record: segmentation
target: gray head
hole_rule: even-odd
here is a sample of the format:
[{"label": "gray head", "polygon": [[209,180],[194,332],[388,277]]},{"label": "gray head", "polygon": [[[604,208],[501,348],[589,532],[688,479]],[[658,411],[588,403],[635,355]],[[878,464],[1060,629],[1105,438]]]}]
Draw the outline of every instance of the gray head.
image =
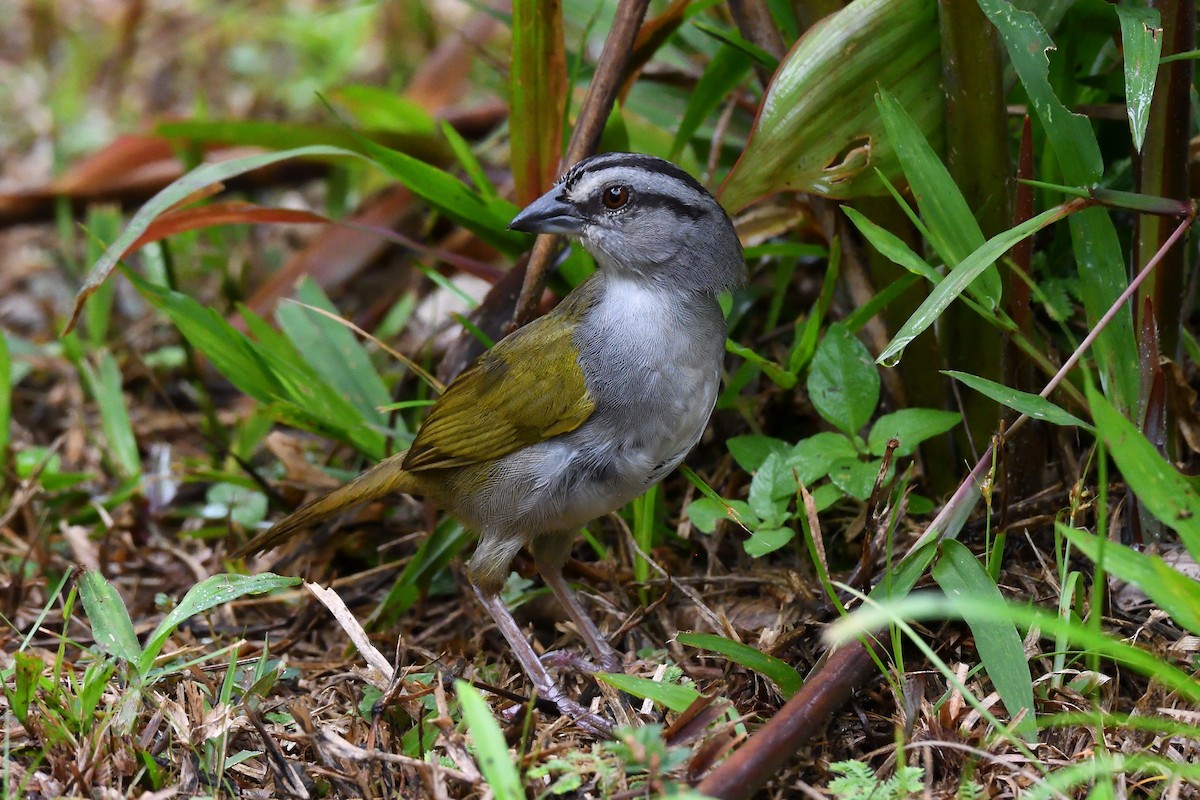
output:
[{"label": "gray head", "polygon": [[628,153],[608,153],[587,158],[574,165],[553,188],[522,211],[508,227],[525,232],[562,234],[580,240],[604,272],[678,289],[714,293],[742,285],[746,273],[740,243],[727,213],[700,183],[673,163],[647,155]]}]

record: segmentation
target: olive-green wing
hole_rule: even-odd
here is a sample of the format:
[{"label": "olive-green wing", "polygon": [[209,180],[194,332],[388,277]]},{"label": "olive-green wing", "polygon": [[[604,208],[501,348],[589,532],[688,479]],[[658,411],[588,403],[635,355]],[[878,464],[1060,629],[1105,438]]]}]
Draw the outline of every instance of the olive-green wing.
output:
[{"label": "olive-green wing", "polygon": [[596,405],[589,395],[572,336],[572,327],[559,315],[551,314],[527,325],[500,342],[462,373],[439,399],[425,423],[421,426],[404,462],[404,469],[415,471],[476,464],[496,459],[524,447],[576,429],[590,416]]}]

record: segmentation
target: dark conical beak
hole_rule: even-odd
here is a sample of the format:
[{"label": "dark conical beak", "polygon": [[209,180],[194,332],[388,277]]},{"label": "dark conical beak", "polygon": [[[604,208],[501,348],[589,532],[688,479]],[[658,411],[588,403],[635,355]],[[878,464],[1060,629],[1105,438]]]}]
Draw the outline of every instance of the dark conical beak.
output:
[{"label": "dark conical beak", "polygon": [[560,187],[555,187],[540,197],[520,212],[508,225],[509,229],[523,232],[577,235],[582,231],[584,221],[578,214],[574,206],[563,198]]}]

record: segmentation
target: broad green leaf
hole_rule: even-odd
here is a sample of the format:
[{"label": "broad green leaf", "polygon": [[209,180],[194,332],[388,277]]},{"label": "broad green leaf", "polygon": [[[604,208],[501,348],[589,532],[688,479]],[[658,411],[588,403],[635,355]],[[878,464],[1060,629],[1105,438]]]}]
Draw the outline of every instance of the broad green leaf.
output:
[{"label": "broad green leaf", "polygon": [[[1029,96],[1032,110],[1037,114],[1067,183],[1086,188],[1101,182],[1103,163],[1097,139],[1088,119],[1066,109],[1050,84],[1048,54],[1056,48],[1034,14],[1017,10],[1004,0],[978,0],[980,7],[998,30],[1019,78]],[[1101,208],[1089,208],[1071,216],[1070,227],[1081,293],[1089,325],[1093,325],[1106,313],[1127,285],[1126,267],[1122,256],[1123,250],[1108,212]],[[1134,408],[1138,390],[1138,359],[1129,307],[1121,309],[1094,343],[1096,358],[1106,390],[1122,409]]]},{"label": "broad green leaf", "polygon": [[720,501],[705,497],[692,502],[687,508],[686,512],[689,520],[700,530],[705,533],[711,533],[715,530],[717,522],[724,520],[730,520],[736,523],[752,527],[756,525],[758,521],[748,503],[740,500]]},{"label": "broad green leaf", "polygon": [[892,438],[897,438],[899,442],[895,455],[902,457],[912,455],[919,444],[933,437],[949,431],[961,421],[961,415],[957,412],[952,412],[933,409],[911,408],[901,410],[882,416],[873,424],[868,439],[868,449],[872,454],[881,455],[885,452],[888,441]]},{"label": "broad green leaf", "polygon": [[104,254],[90,269],[82,287],[76,296],[72,314],[67,326],[68,331],[74,326],[84,302],[108,277],[126,251],[145,231],[160,214],[209,186],[280,161],[297,158],[347,156],[361,158],[359,154],[346,149],[324,146],[312,146],[240,158],[202,166],[192,170],[166,187],[144,204],[132,218],[124,231],[107,249]]},{"label": "broad green leaf", "polygon": [[[985,238],[969,206],[950,174],[919,128],[900,103],[884,89],[877,95],[877,104],[887,132],[929,232],[931,245],[949,267],[955,266],[984,244]],[[996,308],[1002,293],[999,272],[992,266],[984,270],[968,289],[988,310]]]},{"label": "broad green leaf", "polygon": [[32,653],[19,650],[13,653],[14,666],[12,677],[3,683],[4,693],[13,714],[26,730],[31,730],[29,723],[29,709],[33,707],[37,691],[45,666],[40,658]]},{"label": "broad green leaf", "polygon": [[595,678],[633,696],[648,699],[670,710],[680,713],[686,710],[693,702],[701,697],[700,693],[692,687],[658,681],[630,675],[609,673],[598,673]]},{"label": "broad green leaf", "polygon": [[807,389],[814,406],[821,416],[847,435],[854,436],[869,420],[878,402],[880,382],[879,374],[865,346],[841,324],[833,324],[828,329],[813,357],[807,382]]},{"label": "broad green leaf", "polygon": [[1141,151],[1149,116],[1149,109],[1153,97],[1162,45],[1163,32],[1158,8],[1118,4],[1113,7],[1119,18],[1122,36],[1127,113],[1135,149]]},{"label": "broad green leaf", "polygon": [[765,194],[787,190],[804,191],[828,197],[845,198],[884,192],[876,170],[891,178],[899,175],[899,164],[871,100],[881,87],[891,93],[911,114],[928,139],[937,141],[943,118],[940,47],[934,0],[857,0],[813,25],[792,49],[778,69],[763,101],[746,149],[723,186],[720,200],[733,212]]},{"label": "broad green leaf", "polygon": [[791,447],[785,442],[776,438],[753,434],[733,437],[727,440],[726,444],[736,463],[744,470],[748,472],[753,472],[759,469],[768,456],[774,453],[782,453]]},{"label": "broad green leaf", "polygon": [[956,266],[936,287],[904,324],[876,361],[886,366],[895,366],[903,355],[903,351],[912,340],[936,321],[954,299],[973,283],[980,273],[1008,251],[1016,243],[1069,214],[1075,208],[1069,204],[1049,209],[1009,230],[996,235]]},{"label": "broad green leaf", "polygon": [[[1012,718],[1024,709],[1025,715],[1016,726],[1016,733],[1027,741],[1036,741],[1037,733],[1031,673],[1025,655],[1021,636],[1011,621],[993,619],[964,610],[963,615],[972,632],[977,651],[990,679]],[[933,567],[933,576],[951,601],[969,597],[984,602],[1004,604],[1003,595],[979,562],[967,548],[957,541],[947,540],[941,544],[941,557]]]},{"label": "broad green leaf", "polygon": [[788,502],[797,492],[797,477],[792,467],[787,464],[781,454],[775,453],[769,455],[754,475],[748,495],[749,506],[753,513],[768,526],[779,526],[786,519]]},{"label": "broad green leaf", "polygon": [[833,463],[839,459],[855,457],[857,453],[853,443],[847,436],[832,432],[824,431],[802,440],[792,447],[790,452],[785,453],[784,462],[787,466],[795,469],[800,481],[806,485],[810,485],[821,477],[827,475]]},{"label": "broad green leaf", "polygon": [[829,477],[832,483],[848,495],[859,500],[866,500],[870,495],[877,479],[881,464],[881,460],[864,461],[855,456],[837,460],[830,466]]},{"label": "broad green leaf", "polygon": [[1200,497],[1195,484],[1162,458],[1148,440],[1095,389],[1089,386],[1087,392],[1088,400],[1095,426],[1130,488],[1149,512],[1178,533],[1182,543],[1194,559],[1200,560]]},{"label": "broad green leaf", "polygon": [[545,3],[540,0],[514,0],[512,7],[512,32],[510,90],[510,143],[512,171],[518,203],[530,203],[550,187],[556,178],[563,147],[562,130],[568,85],[563,26],[563,11],[560,3]]},{"label": "broad green leaf", "polygon": [[1114,541],[1102,541],[1098,536],[1056,522],[1057,530],[1090,559],[1109,573],[1139,588],[1179,625],[1200,637],[1200,583],[1168,565],[1159,556],[1140,552]]},{"label": "broad green leaf", "polygon": [[803,679],[796,669],[782,660],[764,653],[752,647],[718,635],[692,632],[680,632],[675,639],[681,644],[719,653],[735,663],[762,674],[776,684],[785,699],[789,698],[797,692],[803,684]]},{"label": "broad green leaf", "polygon": [[86,570],[78,581],[79,594],[97,645],[106,652],[132,665],[136,665],[143,653],[124,602],[114,587],[96,570]]},{"label": "broad green leaf", "polygon": [[525,794],[515,760],[510,753],[503,733],[482,695],[470,684],[460,679],[455,681],[455,687],[466,728],[474,745],[474,754],[488,787],[497,800],[525,800]]},{"label": "broad green leaf", "polygon": [[1029,393],[1013,389],[981,377],[953,370],[943,370],[942,373],[957,380],[1000,404],[1032,418],[1063,426],[1076,426],[1091,430],[1091,426],[1045,398]]},{"label": "broad green leaf", "polygon": [[246,595],[264,594],[298,585],[301,579],[294,577],[279,576],[269,572],[255,575],[223,574],[214,575],[193,586],[159,624],[149,638],[145,649],[138,660],[139,668],[143,675],[147,673],[169,637],[179,625],[193,616]]},{"label": "broad green leaf", "polygon": [[750,537],[744,543],[744,548],[748,555],[757,558],[779,549],[784,546],[795,537],[795,531],[786,527],[760,528],[753,531]]}]

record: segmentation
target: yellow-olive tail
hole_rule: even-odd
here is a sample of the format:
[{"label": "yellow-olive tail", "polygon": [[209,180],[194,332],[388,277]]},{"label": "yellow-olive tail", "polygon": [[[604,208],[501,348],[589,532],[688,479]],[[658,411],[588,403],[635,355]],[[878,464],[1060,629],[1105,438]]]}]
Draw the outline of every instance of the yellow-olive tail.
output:
[{"label": "yellow-olive tail", "polygon": [[349,482],[321,497],[304,505],[286,517],[233,553],[233,557],[243,557],[278,546],[303,531],[346,509],[397,492],[416,493],[417,486],[410,473],[403,469],[402,462],[407,453],[398,453],[382,461]]}]

